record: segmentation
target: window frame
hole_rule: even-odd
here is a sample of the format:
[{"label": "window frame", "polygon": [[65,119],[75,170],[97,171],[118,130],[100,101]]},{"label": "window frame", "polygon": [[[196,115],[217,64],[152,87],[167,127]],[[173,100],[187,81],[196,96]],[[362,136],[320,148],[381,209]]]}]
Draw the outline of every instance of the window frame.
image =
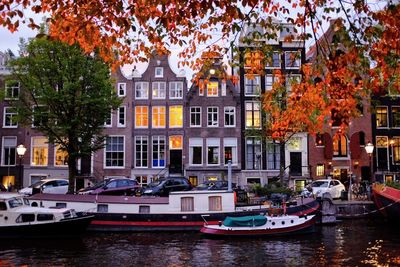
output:
[{"label": "window frame", "polygon": [[[400,106],[394,105],[391,108],[391,121],[392,125],[391,123],[392,128],[398,129],[399,127],[400,129]],[[398,120],[399,123],[396,126],[395,123],[395,114],[399,114],[397,116],[399,117]],[[397,112],[392,111],[395,109],[397,109]]]},{"label": "window frame", "polygon": [[[166,99],[166,93],[167,89],[166,86],[166,82],[164,81],[153,81],[152,84],[152,99]],[[154,93],[157,92],[157,94]]]},{"label": "window frame", "polygon": [[[231,127],[236,127],[236,107],[232,106],[225,106],[224,109],[224,127],[230,128]],[[233,116],[233,124],[226,124],[227,120],[226,116]],[[230,111],[226,109],[234,109],[232,110],[234,111],[230,110],[231,113],[226,113]]]},{"label": "window frame", "polygon": [[[219,81],[212,80],[214,81],[209,81],[206,85],[206,89],[207,97],[218,97],[219,95]],[[214,86],[210,86],[215,84],[217,85],[216,88]],[[211,91],[211,95],[210,93]]]},{"label": "window frame", "polygon": [[[245,101],[245,128],[248,129],[261,129],[262,125],[261,103],[260,101],[259,101]],[[247,125],[248,117],[249,112],[251,112],[251,117],[250,117],[252,124],[253,125],[249,126]],[[259,125],[257,126],[255,125],[256,117],[256,112],[259,116]],[[249,110],[247,109],[247,105],[250,104],[251,104],[251,109]],[[258,110],[255,110],[255,105],[258,104]]]},{"label": "window frame", "polygon": [[[118,83],[117,84],[117,96],[121,97],[125,97],[126,95],[126,83],[120,82]],[[121,92],[122,90],[122,94]]]},{"label": "window frame", "polygon": [[[126,139],[124,135],[108,135],[105,141],[104,152],[104,161],[103,165],[104,169],[121,169],[125,168],[126,152]],[[122,166],[115,165],[111,164],[112,165],[107,165],[107,153],[123,153],[122,162]],[[114,138],[121,138],[122,136],[122,143],[123,149],[121,150],[113,150],[107,151],[108,142],[109,138],[110,140]],[[112,143],[111,142],[111,147],[115,146],[119,146],[122,144],[118,142],[116,144]],[[117,161],[121,161],[121,159],[120,158],[114,159],[115,158],[110,158],[110,162],[117,160]]]},{"label": "window frame", "polygon": [[[140,81],[136,82],[135,81],[134,88],[134,98],[138,100],[145,100],[149,99],[149,82],[142,81],[138,82]],[[140,93],[140,96],[138,96],[138,93]],[[137,86],[140,85],[140,88]],[[147,86],[144,86],[145,85]],[[145,87],[147,88],[144,88]]]},{"label": "window frame", "polygon": [[[219,166],[221,163],[221,147],[219,138],[207,138],[206,143],[206,152],[207,150],[206,157],[206,165],[209,166]],[[216,148],[217,150],[217,162],[215,163],[210,163],[209,160],[210,152],[210,148]],[[216,151],[213,151],[213,157]]]},{"label": "window frame", "polygon": [[57,154],[59,150],[63,153],[67,153],[65,154],[67,155],[63,154],[62,156],[62,160],[63,162],[68,161],[68,153],[65,151],[61,151],[59,147],[61,146],[59,144],[55,144],[54,147],[54,166],[58,168],[61,167],[68,167],[68,163],[66,164],[57,164]]},{"label": "window frame", "polygon": [[[295,51],[291,50],[293,51],[285,51],[284,53],[285,65],[285,69],[300,69],[301,65],[301,62],[302,56],[300,51]],[[296,62],[299,63],[294,66],[290,66],[288,65],[290,58],[287,57],[288,54],[295,54],[295,57],[293,62]]]},{"label": "window frame", "polygon": [[[166,106],[152,106],[152,128],[161,129],[166,128]],[[158,125],[157,125],[153,122],[157,121],[154,119],[158,119]],[[163,126],[161,122],[165,122]],[[164,111],[163,113],[161,109],[165,110]],[[159,112],[154,112],[157,111]]]},{"label": "window frame", "polygon": [[[388,110],[388,106],[377,106],[376,109],[376,128],[388,128],[389,126],[389,120],[388,122],[389,117]],[[384,116],[381,114],[386,114],[386,124],[387,125],[383,126],[378,125],[378,119]],[[378,109],[381,110],[386,110],[386,113],[378,113]]]},{"label": "window frame", "polygon": [[[31,137],[31,146],[30,151],[31,153],[30,158],[31,156],[30,162],[30,166],[40,167],[43,166],[48,166],[49,162],[49,149],[48,140],[46,137],[42,136],[33,136],[35,137]],[[35,149],[39,149],[38,148],[41,150],[42,149],[44,149],[44,155],[38,155],[38,157],[45,156],[45,164],[34,164],[34,162],[35,156],[34,158]],[[35,140],[41,140],[39,139],[44,140],[44,146],[43,144],[35,145]]]},{"label": "window frame", "polygon": [[[207,127],[213,128],[218,127],[219,127],[219,107],[217,106],[211,106],[207,107]],[[212,117],[211,121],[210,119],[210,114]],[[214,109],[216,110],[211,110],[210,112],[210,109]],[[213,123],[216,122],[216,124]],[[216,119],[215,117],[216,115]]]},{"label": "window frame", "polygon": [[[18,128],[18,122],[13,123],[13,118],[17,116],[18,114],[16,110],[15,112],[15,108],[9,106],[5,106],[3,110],[3,128]],[[7,119],[8,116],[9,118],[10,125],[6,125]],[[11,112],[7,110],[12,110]]]},{"label": "window frame", "polygon": [[[168,124],[169,128],[182,128],[183,126],[184,119],[183,116],[184,116],[183,111],[183,106],[181,105],[171,105],[170,107],[169,105]],[[175,108],[179,108],[179,113],[175,111],[174,113],[173,110]],[[175,118],[173,121],[172,118],[173,115],[178,116],[178,118]],[[179,116],[181,117],[181,120],[178,120]],[[173,124],[173,122],[178,122],[177,124]]]},{"label": "window frame", "polygon": [[[194,128],[203,126],[202,125],[202,107],[200,106],[191,106],[189,107],[190,121],[190,127]],[[195,116],[195,120],[196,120],[197,115],[199,120],[198,124],[194,124],[192,118],[193,114]],[[192,110],[194,109],[198,109],[198,111],[196,110]]]},{"label": "window frame", "polygon": [[[5,89],[5,95],[4,100],[15,100],[19,99],[20,91],[20,82],[16,81],[12,81],[8,80],[8,82],[6,79],[4,87]],[[10,86],[7,84],[11,82],[14,82],[18,85],[16,86]],[[7,93],[10,91],[12,91],[11,96]],[[15,96],[15,92],[17,91],[17,96]]]},{"label": "window frame", "polygon": [[[250,79],[246,77],[250,75],[245,75],[244,80],[244,92],[245,96],[260,96],[261,92],[261,77],[260,75],[252,75],[253,76],[254,76],[253,79]],[[248,88],[251,88],[251,90],[248,90]],[[257,86],[258,88],[258,93],[257,90]]]},{"label": "window frame", "polygon": [[[139,168],[143,169],[144,168],[148,168],[149,164],[149,152],[148,154],[149,146],[149,140],[148,136],[142,135],[136,135],[134,141],[135,139],[134,147],[135,145],[135,149],[134,151],[135,155],[134,156],[135,164],[135,168]],[[138,144],[141,148],[141,150],[139,152],[141,157],[142,158],[138,159],[137,154],[138,156],[138,150],[137,148]],[[139,165],[137,164],[139,159],[140,163],[142,163]],[[146,146],[146,149],[143,149],[144,146]],[[144,164],[145,160],[148,163]],[[146,157],[145,159],[143,156],[144,154]],[[146,144],[143,142],[146,141]],[[140,141],[140,143],[137,142]]]},{"label": "window frame", "polygon": [[[17,155],[16,151],[17,143],[17,136],[2,136],[2,140],[1,157],[1,166],[8,166],[6,167],[12,166],[16,166],[17,164]],[[5,139],[9,138],[7,139],[13,139],[15,140],[14,145],[5,146]],[[6,154],[10,155],[9,159],[9,163],[5,161],[6,157]],[[13,156],[14,164],[12,164],[12,158]],[[6,152],[6,148],[7,149],[9,150],[7,154]]]},{"label": "window frame", "polygon": [[[173,81],[169,82],[169,99],[183,99],[184,85],[182,81]],[[181,87],[180,89],[178,85],[181,85]]]},{"label": "window frame", "polygon": [[[203,164],[203,139],[201,138],[189,138],[189,165],[192,166],[202,166]],[[195,147],[198,148],[200,148],[200,163],[194,163],[194,158],[195,153],[194,149]]]},{"label": "window frame", "polygon": [[[147,129],[149,126],[149,106],[143,105],[139,105],[135,106],[135,128],[138,129]],[[146,111],[146,112],[143,111],[147,110]],[[140,118],[139,120],[137,119]],[[146,122],[148,123],[145,123]]]},{"label": "window frame", "polygon": [[[163,73],[164,75],[164,67],[155,67],[155,71],[154,75],[155,73],[155,78],[162,78],[164,77]],[[157,72],[160,71],[160,73]]]},{"label": "window frame", "polygon": [[[126,106],[120,106],[117,111],[118,120],[117,121],[117,126],[118,128],[122,128],[126,127]],[[121,110],[123,110],[123,113],[121,117],[121,114]],[[121,118],[123,122],[121,124]]]},{"label": "window frame", "polygon": [[[152,155],[152,159],[151,163],[153,168],[161,169],[166,167],[166,136],[162,136],[158,135],[156,136],[152,136],[152,142],[151,147]],[[157,159],[158,165],[155,165],[155,156],[154,158],[155,152],[157,155]],[[156,145],[157,149],[156,152],[154,149]],[[163,157],[160,157],[160,156],[163,151]],[[159,164],[163,161],[163,165]],[[162,144],[162,141],[164,141],[164,144]],[[163,149],[162,151],[162,147],[163,145]],[[154,142],[157,141],[156,143]]]}]

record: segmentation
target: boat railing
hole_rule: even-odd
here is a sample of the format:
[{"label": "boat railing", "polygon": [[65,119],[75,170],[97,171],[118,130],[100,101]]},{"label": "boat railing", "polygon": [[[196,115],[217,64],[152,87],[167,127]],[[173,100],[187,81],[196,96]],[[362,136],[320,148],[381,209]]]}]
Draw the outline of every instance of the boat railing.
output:
[{"label": "boat railing", "polygon": [[208,223],[206,219],[205,218],[205,217],[209,217],[211,215],[207,214],[203,214],[205,215],[201,215],[202,218],[205,223],[205,225],[208,225]]}]

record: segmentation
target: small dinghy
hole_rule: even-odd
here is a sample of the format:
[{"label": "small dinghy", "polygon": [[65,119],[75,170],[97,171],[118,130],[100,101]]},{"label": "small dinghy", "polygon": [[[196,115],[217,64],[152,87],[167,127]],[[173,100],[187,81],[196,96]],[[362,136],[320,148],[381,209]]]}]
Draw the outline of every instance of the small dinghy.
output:
[{"label": "small dinghy", "polygon": [[230,217],[226,217],[226,219],[218,225],[210,225],[205,223],[200,232],[208,235],[225,236],[267,236],[284,235],[306,233],[313,232],[316,220],[315,215],[302,216],[302,217],[291,215],[284,215],[275,217],[269,216],[255,215],[257,216]]}]

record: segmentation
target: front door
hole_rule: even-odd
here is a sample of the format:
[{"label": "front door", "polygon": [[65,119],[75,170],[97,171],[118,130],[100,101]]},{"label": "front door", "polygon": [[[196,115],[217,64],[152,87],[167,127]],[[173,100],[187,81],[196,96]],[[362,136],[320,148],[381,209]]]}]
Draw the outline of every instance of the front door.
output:
[{"label": "front door", "polygon": [[302,174],[302,153],[300,152],[290,152],[290,163],[289,174],[295,176],[301,176]]},{"label": "front door", "polygon": [[182,174],[182,150],[170,150],[170,159],[169,172],[178,174],[176,173]]}]

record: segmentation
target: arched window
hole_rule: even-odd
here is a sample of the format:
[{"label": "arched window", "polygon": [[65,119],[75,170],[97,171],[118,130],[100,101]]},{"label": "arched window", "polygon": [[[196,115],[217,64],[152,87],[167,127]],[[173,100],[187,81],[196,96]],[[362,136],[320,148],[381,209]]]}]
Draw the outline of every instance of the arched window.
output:
[{"label": "arched window", "polygon": [[347,139],[345,135],[343,134],[339,134],[333,138],[333,156],[336,157],[346,157],[347,155]]}]

